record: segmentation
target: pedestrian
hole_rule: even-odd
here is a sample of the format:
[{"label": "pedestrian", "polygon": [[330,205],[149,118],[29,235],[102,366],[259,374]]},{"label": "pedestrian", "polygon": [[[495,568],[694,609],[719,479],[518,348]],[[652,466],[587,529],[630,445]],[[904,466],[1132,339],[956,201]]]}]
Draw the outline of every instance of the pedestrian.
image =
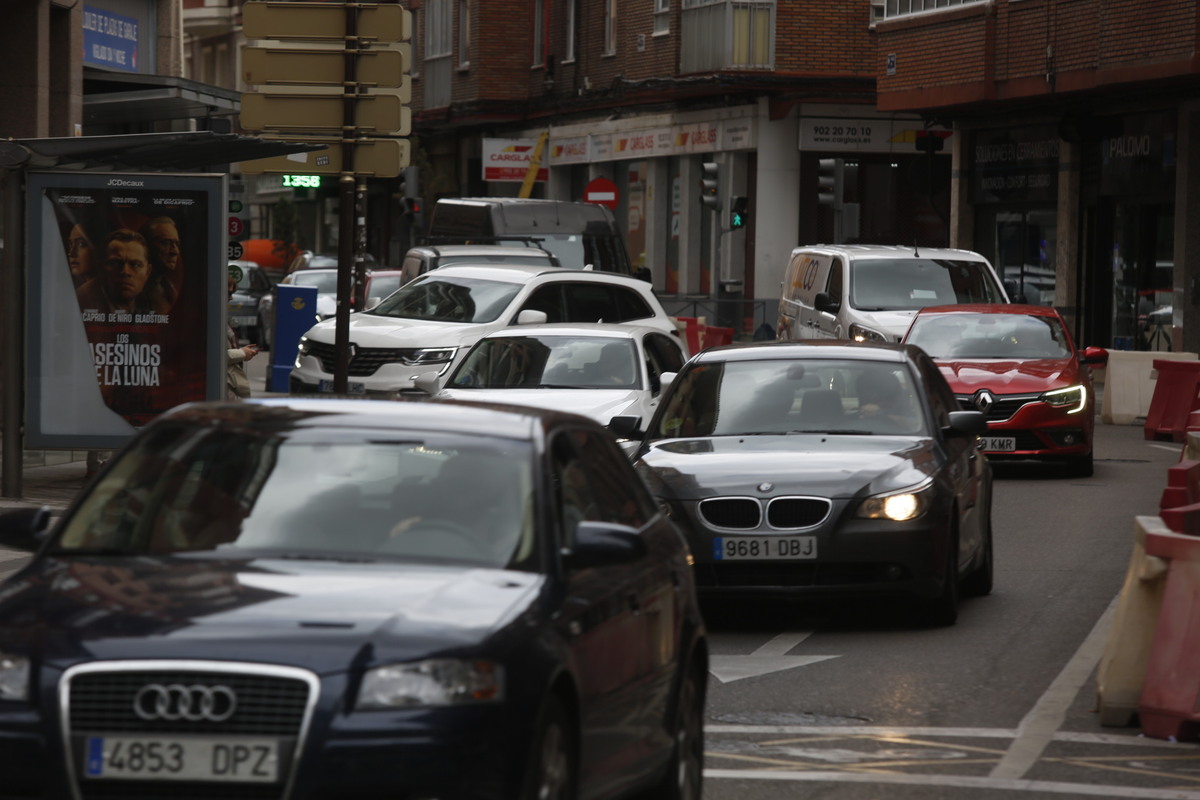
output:
[{"label": "pedestrian", "polygon": [[[253,343],[241,347],[239,337],[235,328],[227,322],[227,389],[226,396],[228,400],[240,400],[251,396],[250,382],[243,363],[252,359],[258,352],[258,348]],[[227,299],[231,299],[244,275],[241,268],[231,263],[228,267],[227,290]]]}]

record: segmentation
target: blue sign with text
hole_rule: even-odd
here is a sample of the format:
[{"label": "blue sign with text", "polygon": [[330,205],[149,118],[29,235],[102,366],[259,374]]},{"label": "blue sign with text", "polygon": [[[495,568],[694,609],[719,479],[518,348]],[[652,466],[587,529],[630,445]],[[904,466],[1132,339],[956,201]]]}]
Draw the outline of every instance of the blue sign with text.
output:
[{"label": "blue sign with text", "polygon": [[83,16],[84,40],[84,64],[113,68],[130,72],[138,72],[139,57],[138,52],[139,20],[107,11],[85,6]]}]

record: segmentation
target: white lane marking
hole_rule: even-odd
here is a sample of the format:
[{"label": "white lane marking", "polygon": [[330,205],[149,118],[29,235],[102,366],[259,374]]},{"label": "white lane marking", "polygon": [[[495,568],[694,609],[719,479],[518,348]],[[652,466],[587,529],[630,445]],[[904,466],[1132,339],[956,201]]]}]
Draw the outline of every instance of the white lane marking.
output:
[{"label": "white lane marking", "polygon": [[864,784],[930,786],[996,790],[1009,790],[1029,793],[1122,798],[1122,800],[1200,800],[1200,792],[1174,789],[1145,789],[1127,786],[1108,786],[1059,782],[935,775],[873,774],[841,772],[704,769],[704,779],[760,780],[771,781],[852,783]]},{"label": "white lane marking", "polygon": [[1159,449],[1167,450],[1174,453],[1178,453],[1184,448],[1183,444],[1168,445],[1160,444],[1150,444],[1147,446]]},{"label": "white lane marking", "polygon": [[724,683],[804,666],[839,657],[834,655],[791,656],[785,655],[813,634],[809,632],[785,632],[777,635],[749,655],[710,655],[709,672]]},{"label": "white lane marking", "polygon": [[[835,736],[839,735],[885,737],[891,736],[910,737],[937,737],[951,738],[1014,739],[1017,735],[1016,729],[931,727],[917,726],[793,725],[765,725],[709,724],[704,727],[705,734],[743,734]],[[1195,742],[1174,742],[1146,737],[1139,734],[1100,734],[1081,732],[1059,731],[1054,734],[1053,740],[1077,743],[1177,749],[1197,753]]]},{"label": "white lane marking", "polygon": [[990,777],[997,779],[1019,779],[1033,767],[1065,719],[1067,711],[1092,673],[1103,654],[1120,594],[1114,597],[1085,640],[1039,700],[1018,725],[1016,737],[1003,757],[991,772]]}]

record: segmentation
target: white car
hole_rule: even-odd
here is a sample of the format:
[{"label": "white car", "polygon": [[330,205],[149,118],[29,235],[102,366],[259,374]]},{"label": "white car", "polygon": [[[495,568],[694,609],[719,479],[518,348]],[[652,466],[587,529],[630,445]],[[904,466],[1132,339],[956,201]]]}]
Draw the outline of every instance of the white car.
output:
[{"label": "white car", "polygon": [[[315,321],[331,318],[336,312],[338,269],[314,268],[291,273],[280,281],[280,285],[314,286],[317,290]],[[275,292],[271,291],[259,302],[258,313],[262,342],[266,350],[274,347],[275,323]]]},{"label": "white car", "polygon": [[[349,393],[388,395],[414,389],[415,378],[433,374],[442,383],[450,370],[480,338],[501,329],[520,324],[573,322],[580,323],[617,322],[651,326],[677,339],[677,329],[646,281],[611,273],[513,264],[505,265],[451,265],[434,270],[409,283],[368,311],[352,314],[349,325],[350,357],[347,378]],[[290,391],[297,393],[332,391],[334,380],[336,318],[330,318],[315,325],[301,338],[297,359],[290,375]]]},{"label": "white car", "polygon": [[680,341],[656,328],[638,325],[608,324],[559,324],[530,326],[493,333],[477,342],[453,371],[440,392],[435,389],[436,376],[418,378],[418,388],[429,388],[436,398],[503,403],[562,410],[585,415],[606,426],[618,417],[627,417],[630,428],[640,428],[652,415],[663,387],[663,376],[678,373],[686,359]]}]

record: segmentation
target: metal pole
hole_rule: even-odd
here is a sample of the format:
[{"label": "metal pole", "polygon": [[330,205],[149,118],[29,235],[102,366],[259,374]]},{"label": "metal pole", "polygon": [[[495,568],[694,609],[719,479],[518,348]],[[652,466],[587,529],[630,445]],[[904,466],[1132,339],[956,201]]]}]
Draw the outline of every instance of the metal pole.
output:
[{"label": "metal pole", "polygon": [[350,358],[349,321],[353,284],[355,240],[355,210],[354,140],[356,136],[357,54],[358,49],[357,20],[358,6],[348,3],[345,8],[344,77],[343,110],[342,157],[343,163],[339,183],[340,194],[337,299],[335,322],[335,350],[334,393],[345,394],[348,390],[348,371]]},{"label": "metal pole", "polygon": [[2,348],[0,352],[0,379],[2,383],[2,453],[0,457],[0,492],[6,498],[20,498],[22,494],[23,462],[23,432],[25,377],[24,351],[25,347],[24,316],[24,255],[25,245],[24,226],[23,169],[7,167],[0,171],[0,203],[3,207],[0,234],[3,238],[3,272],[0,279],[3,295]]}]

